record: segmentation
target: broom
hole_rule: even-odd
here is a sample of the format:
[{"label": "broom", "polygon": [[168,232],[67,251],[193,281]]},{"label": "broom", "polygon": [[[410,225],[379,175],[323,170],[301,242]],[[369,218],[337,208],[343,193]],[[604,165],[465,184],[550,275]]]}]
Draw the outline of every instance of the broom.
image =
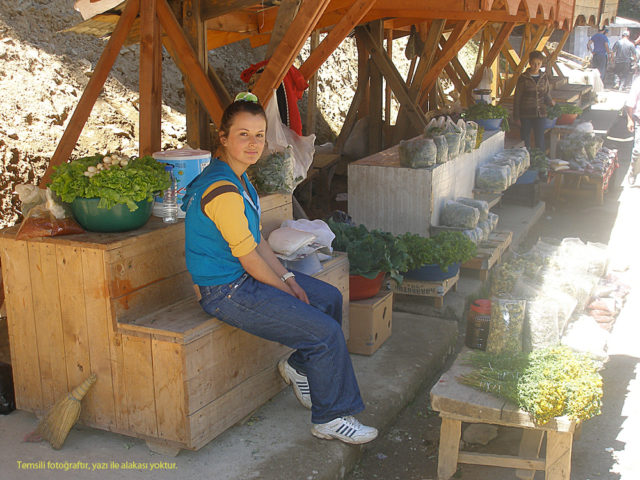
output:
[{"label": "broom", "polygon": [[47,439],[54,449],[60,449],[62,446],[70,430],[77,421],[80,415],[81,407],[81,401],[96,380],[97,376],[93,372],[84,382],[77,387],[64,398],[60,400],[49,410],[36,429],[25,438],[26,441],[39,441],[43,439]]}]

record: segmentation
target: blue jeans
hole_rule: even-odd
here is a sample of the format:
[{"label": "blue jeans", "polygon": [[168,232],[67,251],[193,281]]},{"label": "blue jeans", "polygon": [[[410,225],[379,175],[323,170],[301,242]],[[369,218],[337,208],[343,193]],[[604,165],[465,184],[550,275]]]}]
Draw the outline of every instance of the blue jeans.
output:
[{"label": "blue jeans", "polygon": [[335,287],[302,273],[296,272],[296,281],[306,291],[310,305],[276,288],[258,281],[246,273],[234,282],[216,286],[199,286],[202,297],[200,304],[207,313],[232,326],[267,340],[278,342],[296,350],[288,360],[292,367],[306,374],[309,383],[312,403],[312,423],[326,423],[337,418],[358,413],[364,410],[364,406],[341,327],[342,315],[342,295]]},{"label": "blue jeans", "polygon": [[541,116],[536,118],[520,118],[520,122],[521,126],[520,130],[521,134],[521,140],[523,140],[527,149],[531,149],[530,141],[531,135],[531,131],[533,128],[535,141],[535,147],[545,152],[545,146],[544,129],[545,119]]}]

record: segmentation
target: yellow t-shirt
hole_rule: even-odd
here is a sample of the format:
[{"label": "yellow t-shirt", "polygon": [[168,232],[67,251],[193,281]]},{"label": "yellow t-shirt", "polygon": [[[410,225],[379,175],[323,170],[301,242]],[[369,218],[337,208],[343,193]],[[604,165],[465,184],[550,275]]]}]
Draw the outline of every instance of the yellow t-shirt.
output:
[{"label": "yellow t-shirt", "polygon": [[223,180],[214,183],[206,189],[202,196],[203,200],[212,191],[217,188],[223,186],[230,186],[235,187],[236,191],[230,191],[219,194],[202,206],[204,213],[214,222],[224,238],[228,243],[230,247],[232,255],[236,257],[240,257],[248,254],[256,248],[257,244],[249,228],[247,219],[245,215],[245,208],[244,201],[236,186],[230,181]]}]

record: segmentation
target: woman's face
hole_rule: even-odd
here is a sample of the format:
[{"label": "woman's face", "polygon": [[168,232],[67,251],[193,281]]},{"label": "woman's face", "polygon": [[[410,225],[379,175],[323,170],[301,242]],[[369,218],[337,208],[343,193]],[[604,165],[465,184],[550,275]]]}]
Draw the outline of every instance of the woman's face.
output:
[{"label": "woman's face", "polygon": [[257,115],[247,112],[239,112],[234,116],[227,135],[220,137],[221,143],[225,149],[227,156],[227,160],[236,164],[241,164],[246,168],[251,165],[255,164],[261,155],[265,145],[266,121],[262,115]]},{"label": "woman's face", "polygon": [[530,60],[530,62],[529,62],[531,70],[534,74],[539,72],[542,66],[544,60],[537,58],[534,59]]}]

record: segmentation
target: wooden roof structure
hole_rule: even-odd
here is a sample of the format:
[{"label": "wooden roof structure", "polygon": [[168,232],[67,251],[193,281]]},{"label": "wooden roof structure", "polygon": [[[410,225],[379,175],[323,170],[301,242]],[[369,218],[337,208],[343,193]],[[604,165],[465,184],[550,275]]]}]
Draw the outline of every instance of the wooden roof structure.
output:
[{"label": "wooden roof structure", "polygon": [[[590,9],[596,5],[599,25],[605,8],[618,0],[450,0],[445,3],[438,0],[151,0],[77,0],[76,7],[87,20],[68,30],[100,36],[109,35],[109,40],[55,152],[41,185],[47,183],[52,167],[68,159],[120,49],[127,43],[140,43],[140,102],[139,135],[140,155],[160,150],[161,86],[161,46],[165,46],[184,75],[188,142],[192,147],[210,148],[209,123],[217,124],[231,98],[216,73],[207,62],[207,51],[247,39],[253,47],[266,45],[269,62],[252,89],[265,104],[275,88],[280,84],[308,38],[312,37],[312,52],[298,69],[308,81],[346,37],[355,31],[359,55],[358,86],[341,134],[348,133],[360,109],[370,114],[370,148],[372,152],[382,149],[384,106],[383,77],[387,86],[386,99],[392,91],[402,107],[393,137],[396,141],[423,127],[428,119],[425,113],[443,104],[443,94],[438,81],[441,74],[449,78],[465,99],[479,83],[482,69],[468,74],[457,59],[457,53],[473,37],[480,34],[482,41],[476,64],[495,69],[501,54],[510,66],[504,76],[497,72],[495,91],[505,97],[511,93],[531,51],[544,49],[554,29],[565,30],[556,52],[548,52],[550,64],[554,62],[576,20],[577,2],[584,2]],[[408,78],[401,77],[391,59],[390,50],[393,39],[409,34],[413,26],[424,45],[412,62]],[[523,43],[517,52],[509,43],[509,36],[517,25],[524,25]],[[328,33],[320,43],[319,32]]]}]

